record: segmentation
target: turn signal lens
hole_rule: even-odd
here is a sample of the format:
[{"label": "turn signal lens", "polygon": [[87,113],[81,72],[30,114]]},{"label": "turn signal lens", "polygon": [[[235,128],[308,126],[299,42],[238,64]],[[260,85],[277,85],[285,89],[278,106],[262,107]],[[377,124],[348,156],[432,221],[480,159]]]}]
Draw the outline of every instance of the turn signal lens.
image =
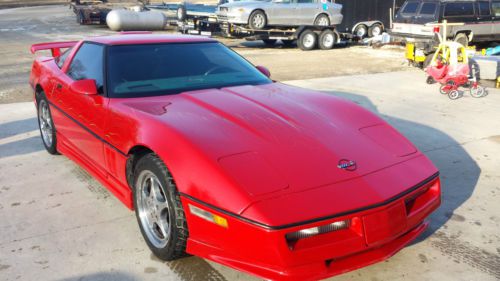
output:
[{"label": "turn signal lens", "polygon": [[439,26],[435,26],[433,29],[434,34],[435,33],[439,33],[440,31],[440,27]]},{"label": "turn signal lens", "polygon": [[227,228],[228,224],[227,219],[224,218],[220,216],[209,212],[193,205],[189,204],[190,213],[206,220],[214,223],[222,227]]},{"label": "turn signal lens", "polygon": [[343,220],[345,221],[340,221],[316,227],[300,230],[296,232],[286,234],[286,239],[289,241],[293,241],[313,236],[321,234],[340,230],[349,228],[349,220]]}]

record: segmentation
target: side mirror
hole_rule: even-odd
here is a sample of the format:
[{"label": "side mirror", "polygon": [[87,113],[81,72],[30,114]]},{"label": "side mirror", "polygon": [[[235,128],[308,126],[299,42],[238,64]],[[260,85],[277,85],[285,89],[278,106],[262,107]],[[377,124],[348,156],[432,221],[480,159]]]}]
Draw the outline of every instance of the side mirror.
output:
[{"label": "side mirror", "polygon": [[262,66],[256,66],[257,69],[263,74],[267,77],[269,78],[271,77],[271,73],[270,72],[266,67]]},{"label": "side mirror", "polygon": [[85,79],[81,80],[75,81],[70,85],[70,90],[73,92],[80,94],[87,95],[96,95],[99,93],[98,92],[95,80],[91,79]]}]

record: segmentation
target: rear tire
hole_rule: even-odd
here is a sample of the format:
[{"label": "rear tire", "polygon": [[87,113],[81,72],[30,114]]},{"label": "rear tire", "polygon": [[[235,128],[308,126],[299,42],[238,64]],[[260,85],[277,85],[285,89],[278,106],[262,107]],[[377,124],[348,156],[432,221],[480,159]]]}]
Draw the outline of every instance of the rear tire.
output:
[{"label": "rear tire", "polygon": [[319,15],[318,15],[314,22],[314,25],[317,26],[330,26],[330,21],[329,17],[325,14],[321,14]]},{"label": "rear tire", "polygon": [[148,246],[155,255],[162,260],[169,261],[177,259],[186,256],[185,250],[188,236],[189,236],[187,225],[186,217],[180,200],[180,196],[172,176],[163,162],[156,154],[150,153],[139,159],[134,170],[134,188],[133,192],[134,206],[137,220],[142,234]]},{"label": "rear tire", "polygon": [[459,33],[455,36],[454,41],[459,43],[466,47],[468,46],[469,42],[468,36],[464,33]]},{"label": "rear tire", "polygon": [[257,11],[252,12],[249,18],[249,26],[253,29],[258,29],[256,30],[263,29],[267,26],[267,18],[264,12],[260,10],[255,10]]},{"label": "rear tire", "polygon": [[318,39],[317,40],[318,37],[316,33],[309,29],[305,29],[300,35],[298,39],[297,44],[300,49],[304,51],[308,51],[313,49],[316,47]]},{"label": "rear tire", "polygon": [[56,130],[53,121],[49,104],[44,92],[39,92],[37,100],[37,112],[39,128],[43,144],[48,153],[54,155],[59,154],[57,150],[57,143]]},{"label": "rear tire", "polygon": [[381,24],[375,23],[368,29],[368,36],[370,37],[374,37],[382,34],[383,32],[383,28]]},{"label": "rear tire", "polygon": [[327,50],[332,49],[335,44],[337,39],[336,36],[336,34],[331,30],[327,29],[323,31],[322,31],[318,39],[318,44],[319,48],[323,50]]}]

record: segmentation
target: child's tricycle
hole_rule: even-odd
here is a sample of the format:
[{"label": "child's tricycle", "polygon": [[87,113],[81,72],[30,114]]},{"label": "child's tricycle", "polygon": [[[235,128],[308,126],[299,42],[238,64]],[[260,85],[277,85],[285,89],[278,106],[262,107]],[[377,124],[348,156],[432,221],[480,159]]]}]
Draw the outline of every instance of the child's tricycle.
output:
[{"label": "child's tricycle", "polygon": [[486,92],[484,88],[478,84],[476,77],[476,68],[473,66],[469,67],[468,59],[465,47],[459,43],[451,41],[447,41],[440,43],[430,63],[426,70],[428,75],[427,82],[431,83],[435,81],[441,84],[440,91],[443,94],[447,94],[450,99],[457,99],[463,94],[459,91],[459,87],[464,87],[469,88],[470,96],[477,98],[485,96]]}]

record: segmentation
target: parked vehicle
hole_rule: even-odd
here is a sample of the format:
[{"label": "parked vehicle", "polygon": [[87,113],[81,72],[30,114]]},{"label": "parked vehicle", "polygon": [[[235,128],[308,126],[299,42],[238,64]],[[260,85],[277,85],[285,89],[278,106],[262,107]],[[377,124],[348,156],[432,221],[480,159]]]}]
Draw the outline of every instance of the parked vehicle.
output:
[{"label": "parked vehicle", "polygon": [[146,243],[155,255],[164,260],[173,260],[191,253],[266,279],[277,280],[317,280],[369,265],[390,257],[424,232],[429,223],[424,220],[440,205],[440,182],[438,170],[428,158],[383,119],[356,104],[328,94],[287,85],[271,80],[269,69],[255,67],[231,50],[215,40],[199,36],[136,34],[93,37],[77,42],[55,42],[32,45],[31,52],[50,49],[55,57],[39,57],[34,61],[29,81],[32,87],[43,145],[50,154],[62,153],[83,167],[103,184],[130,209],[135,209],[137,220]]},{"label": "parked vehicle", "polygon": [[335,2],[342,5],[343,21],[337,27],[338,31],[352,33],[360,38],[377,36],[390,28],[391,18],[397,9],[398,10],[405,1],[406,0],[335,0]]},{"label": "parked vehicle", "polygon": [[440,28],[432,25],[432,23],[441,23],[444,19],[451,23],[463,23],[463,25],[456,25],[448,27],[446,38],[455,40],[466,47],[470,42],[491,41],[500,40],[500,0],[495,0],[407,0],[395,16],[393,29],[391,31],[392,35],[408,41],[432,41],[435,32]]},{"label": "parked vehicle", "polygon": [[219,22],[227,22],[231,24],[242,25],[247,26],[252,29],[263,29],[269,26],[284,26],[291,27],[304,25],[333,26],[342,22],[341,5],[326,1],[316,0],[270,0],[268,1],[241,1],[224,4],[218,7],[217,16]]}]

